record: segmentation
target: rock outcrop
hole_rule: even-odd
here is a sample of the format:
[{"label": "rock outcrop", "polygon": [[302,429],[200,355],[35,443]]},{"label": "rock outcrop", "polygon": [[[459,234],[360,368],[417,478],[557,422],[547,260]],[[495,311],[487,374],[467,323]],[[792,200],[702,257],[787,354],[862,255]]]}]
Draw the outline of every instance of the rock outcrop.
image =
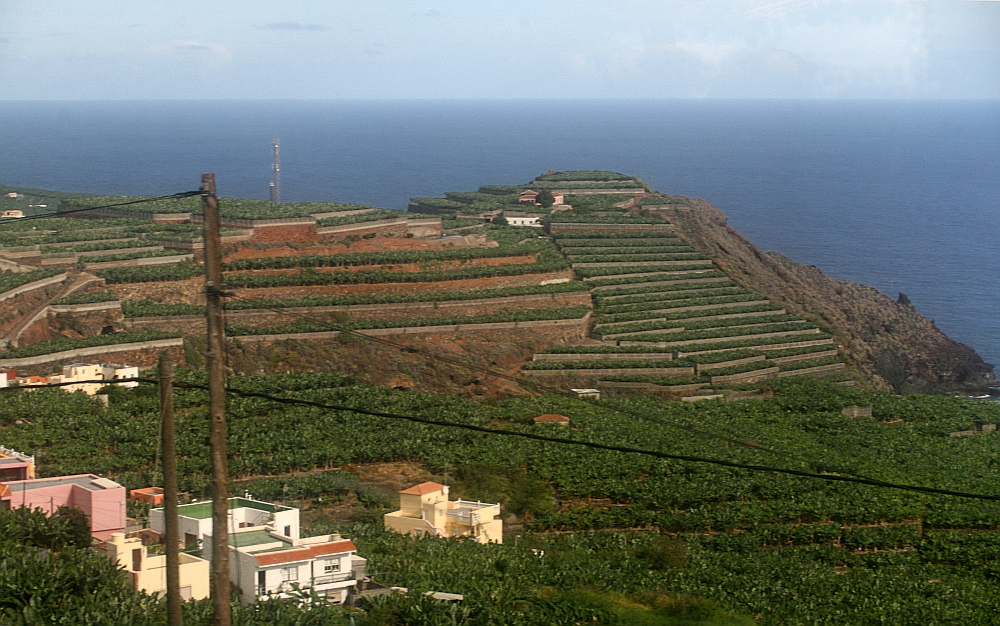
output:
[{"label": "rock outcrop", "polygon": [[875,386],[903,393],[979,392],[996,382],[992,365],[985,363],[973,348],[950,339],[929,319],[919,314],[905,297],[893,300],[872,287],[827,276],[817,267],[801,264],[774,252],[764,253],[729,225],[725,215],[707,202],[691,199],[689,205],[661,210],[692,246],[712,256],[733,279],[767,296],[787,309],[812,321],[835,336],[858,371]]}]

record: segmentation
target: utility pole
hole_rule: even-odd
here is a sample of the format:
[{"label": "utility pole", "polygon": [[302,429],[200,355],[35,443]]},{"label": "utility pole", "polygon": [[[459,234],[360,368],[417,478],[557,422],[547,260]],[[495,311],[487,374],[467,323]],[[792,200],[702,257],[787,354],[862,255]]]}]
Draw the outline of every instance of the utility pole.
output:
[{"label": "utility pole", "polygon": [[272,165],[273,179],[269,185],[270,195],[270,201],[277,204],[281,202],[280,161],[280,143],[278,139],[272,141],[273,153],[273,161]]},{"label": "utility pole", "polygon": [[183,625],[179,578],[178,486],[176,471],[176,449],[174,415],[173,380],[173,363],[168,354],[164,352],[159,356],[158,370],[161,428],[162,459],[164,478],[164,506],[166,545],[167,626],[179,626]]},{"label": "utility pole", "polygon": [[210,421],[210,442],[212,461],[213,532],[211,563],[211,591],[215,626],[229,626],[231,622],[228,526],[228,488],[225,404],[225,373],[224,369],[225,343],[222,302],[221,256],[219,230],[219,211],[214,173],[202,174],[202,201],[204,212],[204,248],[206,311],[208,350],[206,360],[208,374]]}]

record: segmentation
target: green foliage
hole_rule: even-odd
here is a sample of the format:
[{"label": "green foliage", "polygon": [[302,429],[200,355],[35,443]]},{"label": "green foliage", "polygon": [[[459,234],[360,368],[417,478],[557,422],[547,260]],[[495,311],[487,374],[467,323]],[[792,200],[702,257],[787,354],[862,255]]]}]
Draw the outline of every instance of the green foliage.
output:
[{"label": "green foliage", "polygon": [[159,282],[183,280],[204,274],[203,267],[192,261],[185,261],[175,265],[165,265],[145,267],[116,267],[99,270],[93,273],[104,279],[108,284],[146,282]]},{"label": "green foliage", "polygon": [[16,273],[6,270],[0,273],[0,293],[6,292],[26,284],[54,276],[63,272],[64,270],[53,268],[26,272]]},{"label": "green foliage", "polygon": [[575,210],[550,214],[544,221],[551,223],[574,223],[597,224],[663,224],[669,222],[658,216],[648,216],[632,215],[624,213],[606,214],[597,214],[577,213]]},{"label": "green foliage", "polygon": [[151,331],[124,332],[80,338],[69,338],[63,337],[44,341],[27,346],[0,351],[0,355],[4,358],[18,358],[34,356],[89,347],[102,346],[151,341],[161,339],[180,337],[180,333],[150,330]]},{"label": "green foliage", "polygon": [[321,218],[317,220],[317,227],[324,227],[337,226],[351,224],[358,224],[373,221],[396,218],[415,217],[404,212],[396,210],[382,209],[352,215],[336,216]]},{"label": "green foliage", "polygon": [[557,271],[568,267],[568,262],[554,250],[542,250],[534,263],[463,268],[443,270],[426,270],[419,272],[399,272],[380,270],[321,272],[307,268],[295,274],[265,275],[241,275],[227,274],[223,276],[223,284],[228,287],[256,288],[301,285],[433,282],[464,279],[522,275]]},{"label": "green foliage", "polygon": [[457,316],[430,318],[409,318],[394,320],[363,320],[333,324],[307,320],[301,320],[292,324],[280,326],[257,326],[231,325],[227,326],[227,333],[231,336],[293,333],[353,329],[391,328],[433,326],[440,326],[458,324],[477,324],[547,320],[574,319],[581,318],[589,311],[589,307],[581,306],[549,309],[539,309],[523,311],[515,311],[473,316]]},{"label": "green foliage", "polygon": [[99,292],[87,292],[75,294],[53,301],[52,305],[64,305],[85,304],[114,301],[119,298],[113,291],[101,291]]},{"label": "green foliage", "polygon": [[185,254],[183,251],[159,249],[161,250],[149,250],[106,255],[100,255],[82,256],[78,259],[80,263],[97,263],[123,261],[144,258],[165,257]]},{"label": "green foliage", "polygon": [[236,260],[223,264],[223,268],[228,271],[270,269],[305,267],[340,267],[390,265],[493,258],[501,258],[511,256],[533,255],[548,247],[541,240],[512,246],[508,245],[492,248],[467,248],[436,250],[402,250],[382,252],[352,253],[332,255],[315,255],[272,257]]},{"label": "green foliage", "polygon": [[633,182],[637,179],[633,177],[609,170],[596,171],[592,170],[573,170],[540,175],[534,180],[541,181],[556,181],[560,182],[567,181],[626,181]]}]

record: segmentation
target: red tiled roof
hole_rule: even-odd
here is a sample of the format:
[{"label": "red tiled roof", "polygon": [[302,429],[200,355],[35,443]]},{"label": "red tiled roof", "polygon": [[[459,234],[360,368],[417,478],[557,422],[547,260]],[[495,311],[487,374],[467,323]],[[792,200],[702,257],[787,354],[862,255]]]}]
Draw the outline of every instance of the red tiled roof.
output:
[{"label": "red tiled roof", "polygon": [[570,418],[562,415],[554,414],[544,414],[534,418],[533,422],[570,422]]},{"label": "red tiled roof", "polygon": [[355,551],[356,547],[350,539],[313,545],[255,555],[256,562],[261,566],[312,559],[321,556],[346,552]]},{"label": "red tiled roof", "polygon": [[425,482],[399,492],[400,494],[415,495],[422,495],[443,489],[446,486],[433,482]]}]

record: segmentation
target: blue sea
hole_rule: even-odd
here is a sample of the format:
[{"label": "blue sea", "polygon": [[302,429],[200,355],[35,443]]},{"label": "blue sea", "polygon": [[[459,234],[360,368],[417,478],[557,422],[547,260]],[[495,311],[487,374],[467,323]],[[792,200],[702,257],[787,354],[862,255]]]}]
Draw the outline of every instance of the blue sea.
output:
[{"label": "blue sea", "polygon": [[549,169],[610,169],[638,175],[662,192],[704,198],[728,214],[731,224],[764,250],[775,250],[834,276],[872,285],[895,299],[900,291],[952,338],[973,346],[991,364],[1000,360],[1000,101],[956,101],[514,100],[508,101],[456,100],[448,101],[183,101],[161,102],[0,102],[0,184],[115,195],[164,194],[197,188],[201,172],[215,172],[221,196],[267,198],[273,138],[282,141],[282,200],[356,202],[404,210],[408,198],[476,188],[481,184],[520,184]]}]

